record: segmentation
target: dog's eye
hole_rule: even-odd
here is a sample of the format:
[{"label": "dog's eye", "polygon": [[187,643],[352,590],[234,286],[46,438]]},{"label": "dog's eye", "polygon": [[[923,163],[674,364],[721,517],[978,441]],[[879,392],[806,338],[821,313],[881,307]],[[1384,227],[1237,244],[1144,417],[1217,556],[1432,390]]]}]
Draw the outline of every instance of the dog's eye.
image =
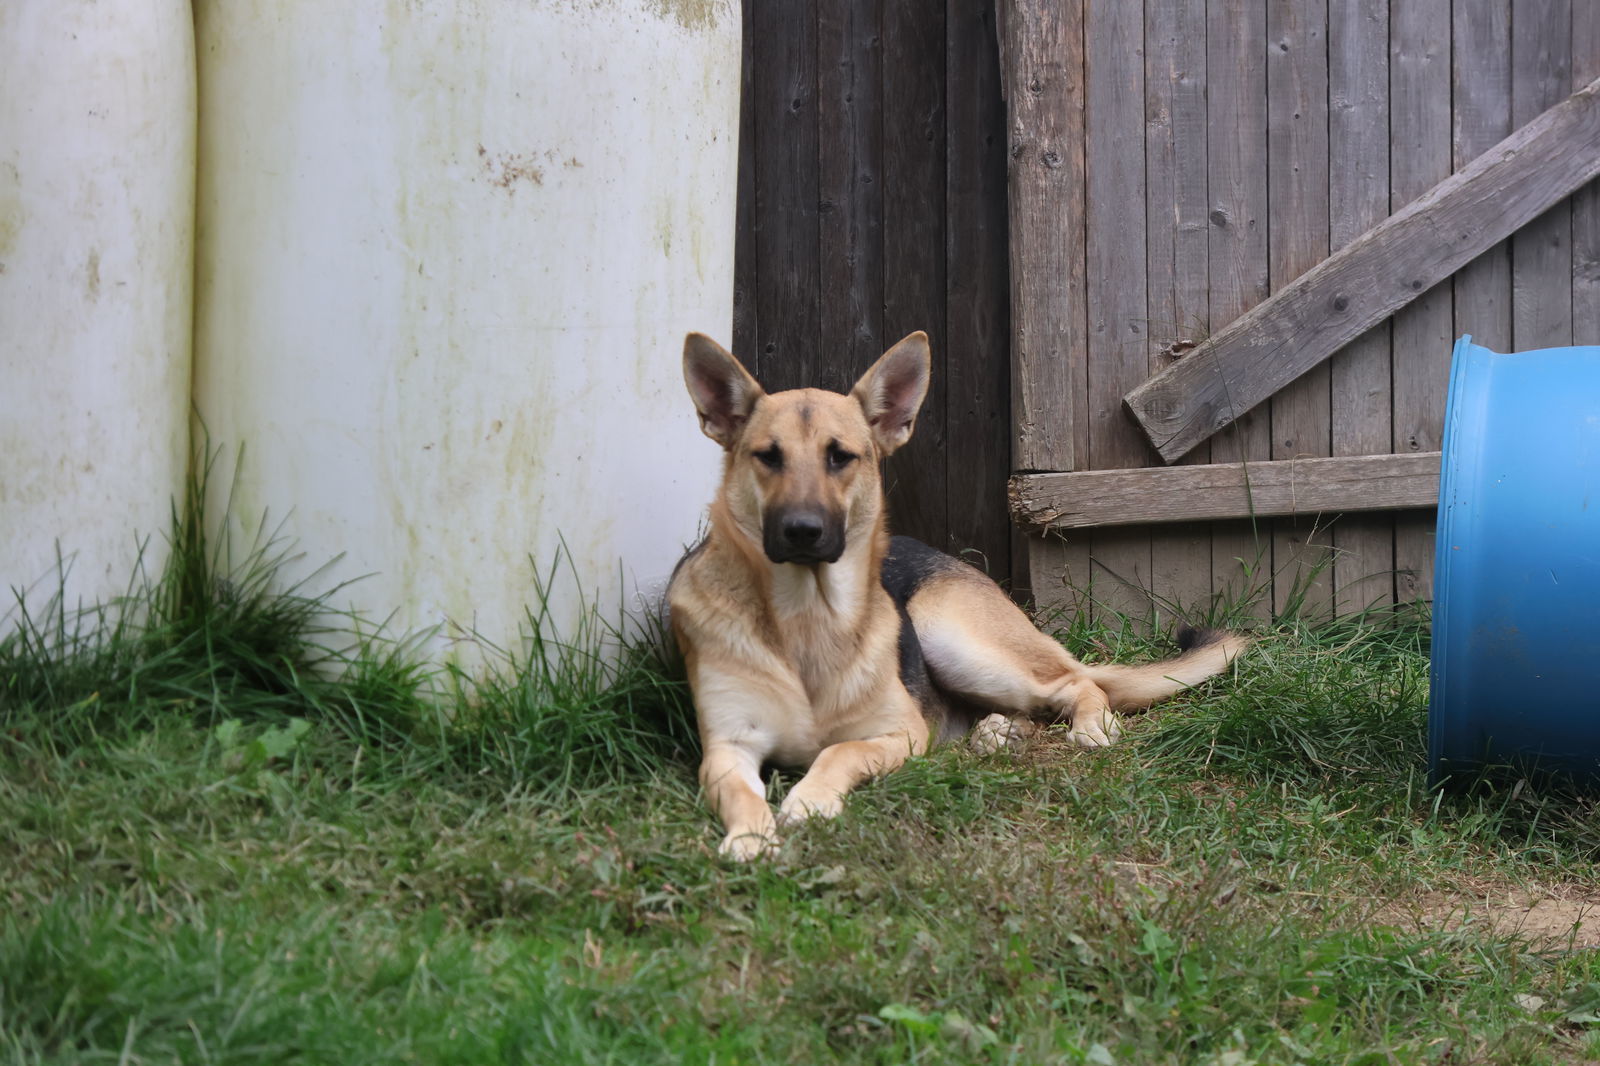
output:
[{"label": "dog's eye", "polygon": [[773,444],[765,449],[753,453],[754,457],[771,470],[775,471],[781,470],[783,463],[782,451],[777,444]]},{"label": "dog's eye", "polygon": [[859,457],[855,454],[847,451],[835,444],[830,444],[827,453],[827,460],[830,470],[839,471],[843,469]]}]

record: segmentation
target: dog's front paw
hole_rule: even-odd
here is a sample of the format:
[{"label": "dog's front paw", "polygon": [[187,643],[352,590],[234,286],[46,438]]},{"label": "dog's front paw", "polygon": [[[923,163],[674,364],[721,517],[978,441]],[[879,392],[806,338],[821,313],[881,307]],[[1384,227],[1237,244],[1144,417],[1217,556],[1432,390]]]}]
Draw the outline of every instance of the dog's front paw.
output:
[{"label": "dog's front paw", "polygon": [[833,818],[843,810],[843,796],[836,793],[803,789],[803,782],[790,791],[780,806],[777,817],[779,826],[793,826],[812,818]]},{"label": "dog's front paw", "polygon": [[721,856],[740,862],[746,862],[769,855],[778,849],[779,841],[775,834],[742,830],[728,833],[717,849]]},{"label": "dog's front paw", "polygon": [[1080,747],[1089,748],[1109,747],[1120,737],[1122,730],[1118,717],[1109,710],[1076,715],[1069,730],[1069,738]]}]

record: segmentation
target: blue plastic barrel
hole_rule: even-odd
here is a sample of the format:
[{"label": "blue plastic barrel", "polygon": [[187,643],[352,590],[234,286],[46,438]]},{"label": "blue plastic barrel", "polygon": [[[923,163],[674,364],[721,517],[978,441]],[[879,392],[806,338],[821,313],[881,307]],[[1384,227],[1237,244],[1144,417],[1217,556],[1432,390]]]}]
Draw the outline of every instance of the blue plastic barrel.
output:
[{"label": "blue plastic barrel", "polygon": [[1554,770],[1591,784],[1600,783],[1600,347],[1568,347],[1499,355],[1463,338],[1455,344],[1447,404],[1437,528],[1430,708],[1430,768],[1436,780],[1505,765]]}]

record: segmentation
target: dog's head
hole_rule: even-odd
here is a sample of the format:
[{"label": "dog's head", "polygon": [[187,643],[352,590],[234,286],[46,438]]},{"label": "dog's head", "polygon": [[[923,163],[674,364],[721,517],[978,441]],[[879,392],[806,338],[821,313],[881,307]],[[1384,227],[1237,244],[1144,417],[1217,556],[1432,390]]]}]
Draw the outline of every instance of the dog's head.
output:
[{"label": "dog's head", "polygon": [[879,461],[909,440],[928,386],[931,363],[927,335],[917,331],[893,346],[859,379],[848,396],[811,388],[767,394],[729,352],[703,334],[689,334],[684,349],[685,379],[705,433],[725,449],[726,458],[722,496],[737,526],[761,546],[770,561],[806,565],[837,562],[850,540],[875,528],[882,510]]}]

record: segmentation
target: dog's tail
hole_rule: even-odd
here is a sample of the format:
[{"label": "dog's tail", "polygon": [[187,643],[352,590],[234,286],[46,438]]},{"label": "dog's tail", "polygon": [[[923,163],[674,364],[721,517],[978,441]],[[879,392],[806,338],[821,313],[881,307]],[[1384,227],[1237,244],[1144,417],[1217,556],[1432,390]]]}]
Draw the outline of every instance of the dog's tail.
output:
[{"label": "dog's tail", "polygon": [[1249,644],[1248,638],[1220,630],[1198,630],[1187,627],[1177,635],[1182,654],[1174,659],[1137,666],[1109,664],[1084,667],[1087,676],[1105,692],[1113,709],[1121,710],[1142,708],[1181,691],[1223,671]]}]

